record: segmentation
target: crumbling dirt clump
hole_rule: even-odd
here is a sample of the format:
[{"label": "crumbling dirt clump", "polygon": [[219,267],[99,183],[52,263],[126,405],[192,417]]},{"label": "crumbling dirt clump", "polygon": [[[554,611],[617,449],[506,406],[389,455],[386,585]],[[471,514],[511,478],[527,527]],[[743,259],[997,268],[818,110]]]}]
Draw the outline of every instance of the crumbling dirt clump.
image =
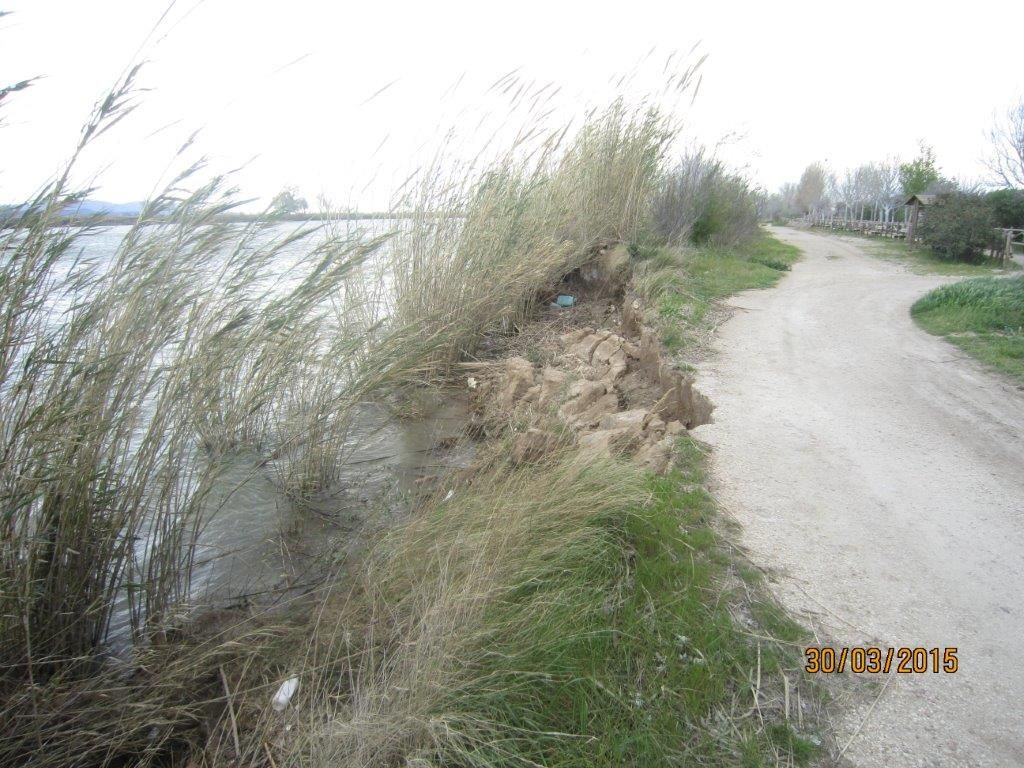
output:
[{"label": "crumbling dirt clump", "polygon": [[[537,321],[561,332],[544,334],[535,327],[523,335],[530,340],[528,350],[492,361],[470,364],[467,382],[472,393],[473,425],[478,432],[491,438],[510,433],[514,462],[534,462],[561,445],[572,443],[595,455],[623,454],[631,456],[639,465],[658,474],[667,471],[671,461],[674,438],[688,429],[709,422],[712,404],[693,388],[692,378],[665,362],[655,332],[633,319],[631,339],[622,333],[626,326],[618,317],[610,318],[618,330],[588,326],[566,329],[565,317],[550,313]],[[525,357],[527,353],[546,362],[535,363]]]}]

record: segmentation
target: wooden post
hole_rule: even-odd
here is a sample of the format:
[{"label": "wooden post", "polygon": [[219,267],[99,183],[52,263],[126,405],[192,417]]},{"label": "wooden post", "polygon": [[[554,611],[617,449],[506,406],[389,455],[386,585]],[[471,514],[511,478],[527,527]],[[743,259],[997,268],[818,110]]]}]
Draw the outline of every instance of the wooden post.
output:
[{"label": "wooden post", "polygon": [[908,243],[912,243],[915,236],[918,222],[919,210],[920,205],[918,200],[915,199],[913,206],[912,204],[911,216],[908,225],[906,238]]},{"label": "wooden post", "polygon": [[1003,255],[1003,262],[1004,264],[1012,261],[1012,243],[1014,230],[1008,229],[1004,231],[1006,235],[1005,240],[1005,247]]}]

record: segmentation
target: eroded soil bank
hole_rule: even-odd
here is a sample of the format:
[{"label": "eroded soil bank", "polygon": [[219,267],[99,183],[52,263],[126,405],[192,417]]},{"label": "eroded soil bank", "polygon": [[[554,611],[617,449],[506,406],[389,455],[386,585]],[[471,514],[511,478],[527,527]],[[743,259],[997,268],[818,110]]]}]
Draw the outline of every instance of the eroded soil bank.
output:
[{"label": "eroded soil bank", "polygon": [[775,290],[743,294],[731,302],[738,310],[720,329],[715,355],[701,366],[698,383],[716,403],[715,423],[696,429],[697,436],[712,443],[716,495],[742,526],[742,539],[756,563],[771,573],[782,602],[826,642],[859,646],[957,648],[960,664],[956,674],[909,674],[856,683],[840,702],[839,745],[857,766],[1015,766],[1024,764],[1024,670],[1018,662],[1024,652],[1024,470],[1024,398],[1019,388],[913,324],[908,309],[918,297],[950,278],[922,276],[867,255],[858,244],[794,230],[777,233],[803,250],[806,257]]},{"label": "eroded soil bank", "polygon": [[590,456],[630,455],[641,468],[662,475],[670,467],[677,436],[711,419],[712,403],[695,389],[692,376],[674,368],[662,353],[660,341],[652,328],[644,324],[641,302],[599,271],[583,283],[584,301],[564,310],[553,305],[546,309],[519,334],[503,341],[494,351],[495,359],[465,364],[475,414],[470,428],[475,434],[494,438],[507,433],[513,441],[512,454],[514,462],[532,461],[557,448],[575,444]]},{"label": "eroded soil bank", "polygon": [[[359,433],[345,483],[319,507],[302,510],[326,531],[305,552],[303,527],[268,538],[261,529],[248,532],[259,546],[236,554],[246,578],[267,572],[269,592],[291,589],[296,573],[312,582],[278,611],[250,617],[257,600],[198,615],[154,655],[210,653],[215,659],[178,704],[182,720],[155,734],[180,754],[204,754],[210,764],[244,761],[282,765],[312,754],[309,764],[398,764],[400,755],[435,754],[434,764],[465,764],[456,747],[467,738],[459,731],[441,746],[429,730],[436,721],[518,735],[524,763],[538,764],[558,755],[586,756],[586,764],[691,764],[803,765],[829,751],[822,701],[799,672],[798,633],[765,591],[763,582],[735,552],[706,486],[704,448],[685,436],[711,419],[712,403],[695,389],[692,375],[674,366],[655,329],[666,315],[633,295],[627,273],[584,269],[551,289],[577,299],[570,309],[539,301],[542,308],[513,333],[493,334],[478,359],[456,367],[447,387],[394,391],[374,428]],[[162,683],[156,664],[139,663],[131,680],[140,687]],[[270,705],[270,694],[288,683],[294,696],[279,709]],[[252,501],[251,472],[245,472],[233,501]],[[391,493],[380,491],[384,477],[401,480]]]}]

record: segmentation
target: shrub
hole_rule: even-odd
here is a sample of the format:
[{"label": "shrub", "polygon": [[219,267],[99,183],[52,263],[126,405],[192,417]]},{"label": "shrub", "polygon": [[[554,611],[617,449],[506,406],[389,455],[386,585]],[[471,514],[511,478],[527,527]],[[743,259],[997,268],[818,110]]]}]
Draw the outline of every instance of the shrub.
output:
[{"label": "shrub", "polygon": [[1005,228],[1024,228],[1024,190],[1004,189],[989,193],[987,199],[991,206],[995,217],[997,226]]},{"label": "shrub", "polygon": [[752,262],[757,263],[778,271],[790,271],[791,268],[789,264],[785,262],[770,256],[755,255],[748,259]]},{"label": "shrub", "polygon": [[964,281],[939,287],[918,300],[912,307],[912,314],[918,316],[929,313],[937,315],[942,314],[952,328],[980,333],[992,331],[1001,332],[1019,332],[1024,326],[1024,277],[1006,278],[983,277]]},{"label": "shrub", "polygon": [[729,173],[720,161],[709,158],[701,150],[684,157],[674,169],[663,177],[656,191],[652,205],[652,227],[656,235],[669,244],[691,243],[696,244],[734,245],[753,236],[757,230],[757,198],[747,181],[737,174]]},{"label": "shrub", "polygon": [[992,203],[983,195],[974,193],[954,192],[944,197],[941,203],[930,208],[921,226],[922,239],[940,258],[973,263],[984,260],[986,250],[999,246],[994,230],[998,226]]}]

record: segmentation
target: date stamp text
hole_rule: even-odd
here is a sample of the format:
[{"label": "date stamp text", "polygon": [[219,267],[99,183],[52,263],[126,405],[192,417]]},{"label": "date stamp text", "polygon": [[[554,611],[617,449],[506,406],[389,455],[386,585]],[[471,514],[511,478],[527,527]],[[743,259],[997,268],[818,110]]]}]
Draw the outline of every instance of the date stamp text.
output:
[{"label": "date stamp text", "polygon": [[813,674],[828,674],[849,672],[858,673],[877,673],[888,674],[892,671],[902,674],[945,673],[955,673],[959,670],[958,647],[931,648],[921,647],[884,647],[858,646],[850,647],[812,646],[805,649],[805,672]]}]

